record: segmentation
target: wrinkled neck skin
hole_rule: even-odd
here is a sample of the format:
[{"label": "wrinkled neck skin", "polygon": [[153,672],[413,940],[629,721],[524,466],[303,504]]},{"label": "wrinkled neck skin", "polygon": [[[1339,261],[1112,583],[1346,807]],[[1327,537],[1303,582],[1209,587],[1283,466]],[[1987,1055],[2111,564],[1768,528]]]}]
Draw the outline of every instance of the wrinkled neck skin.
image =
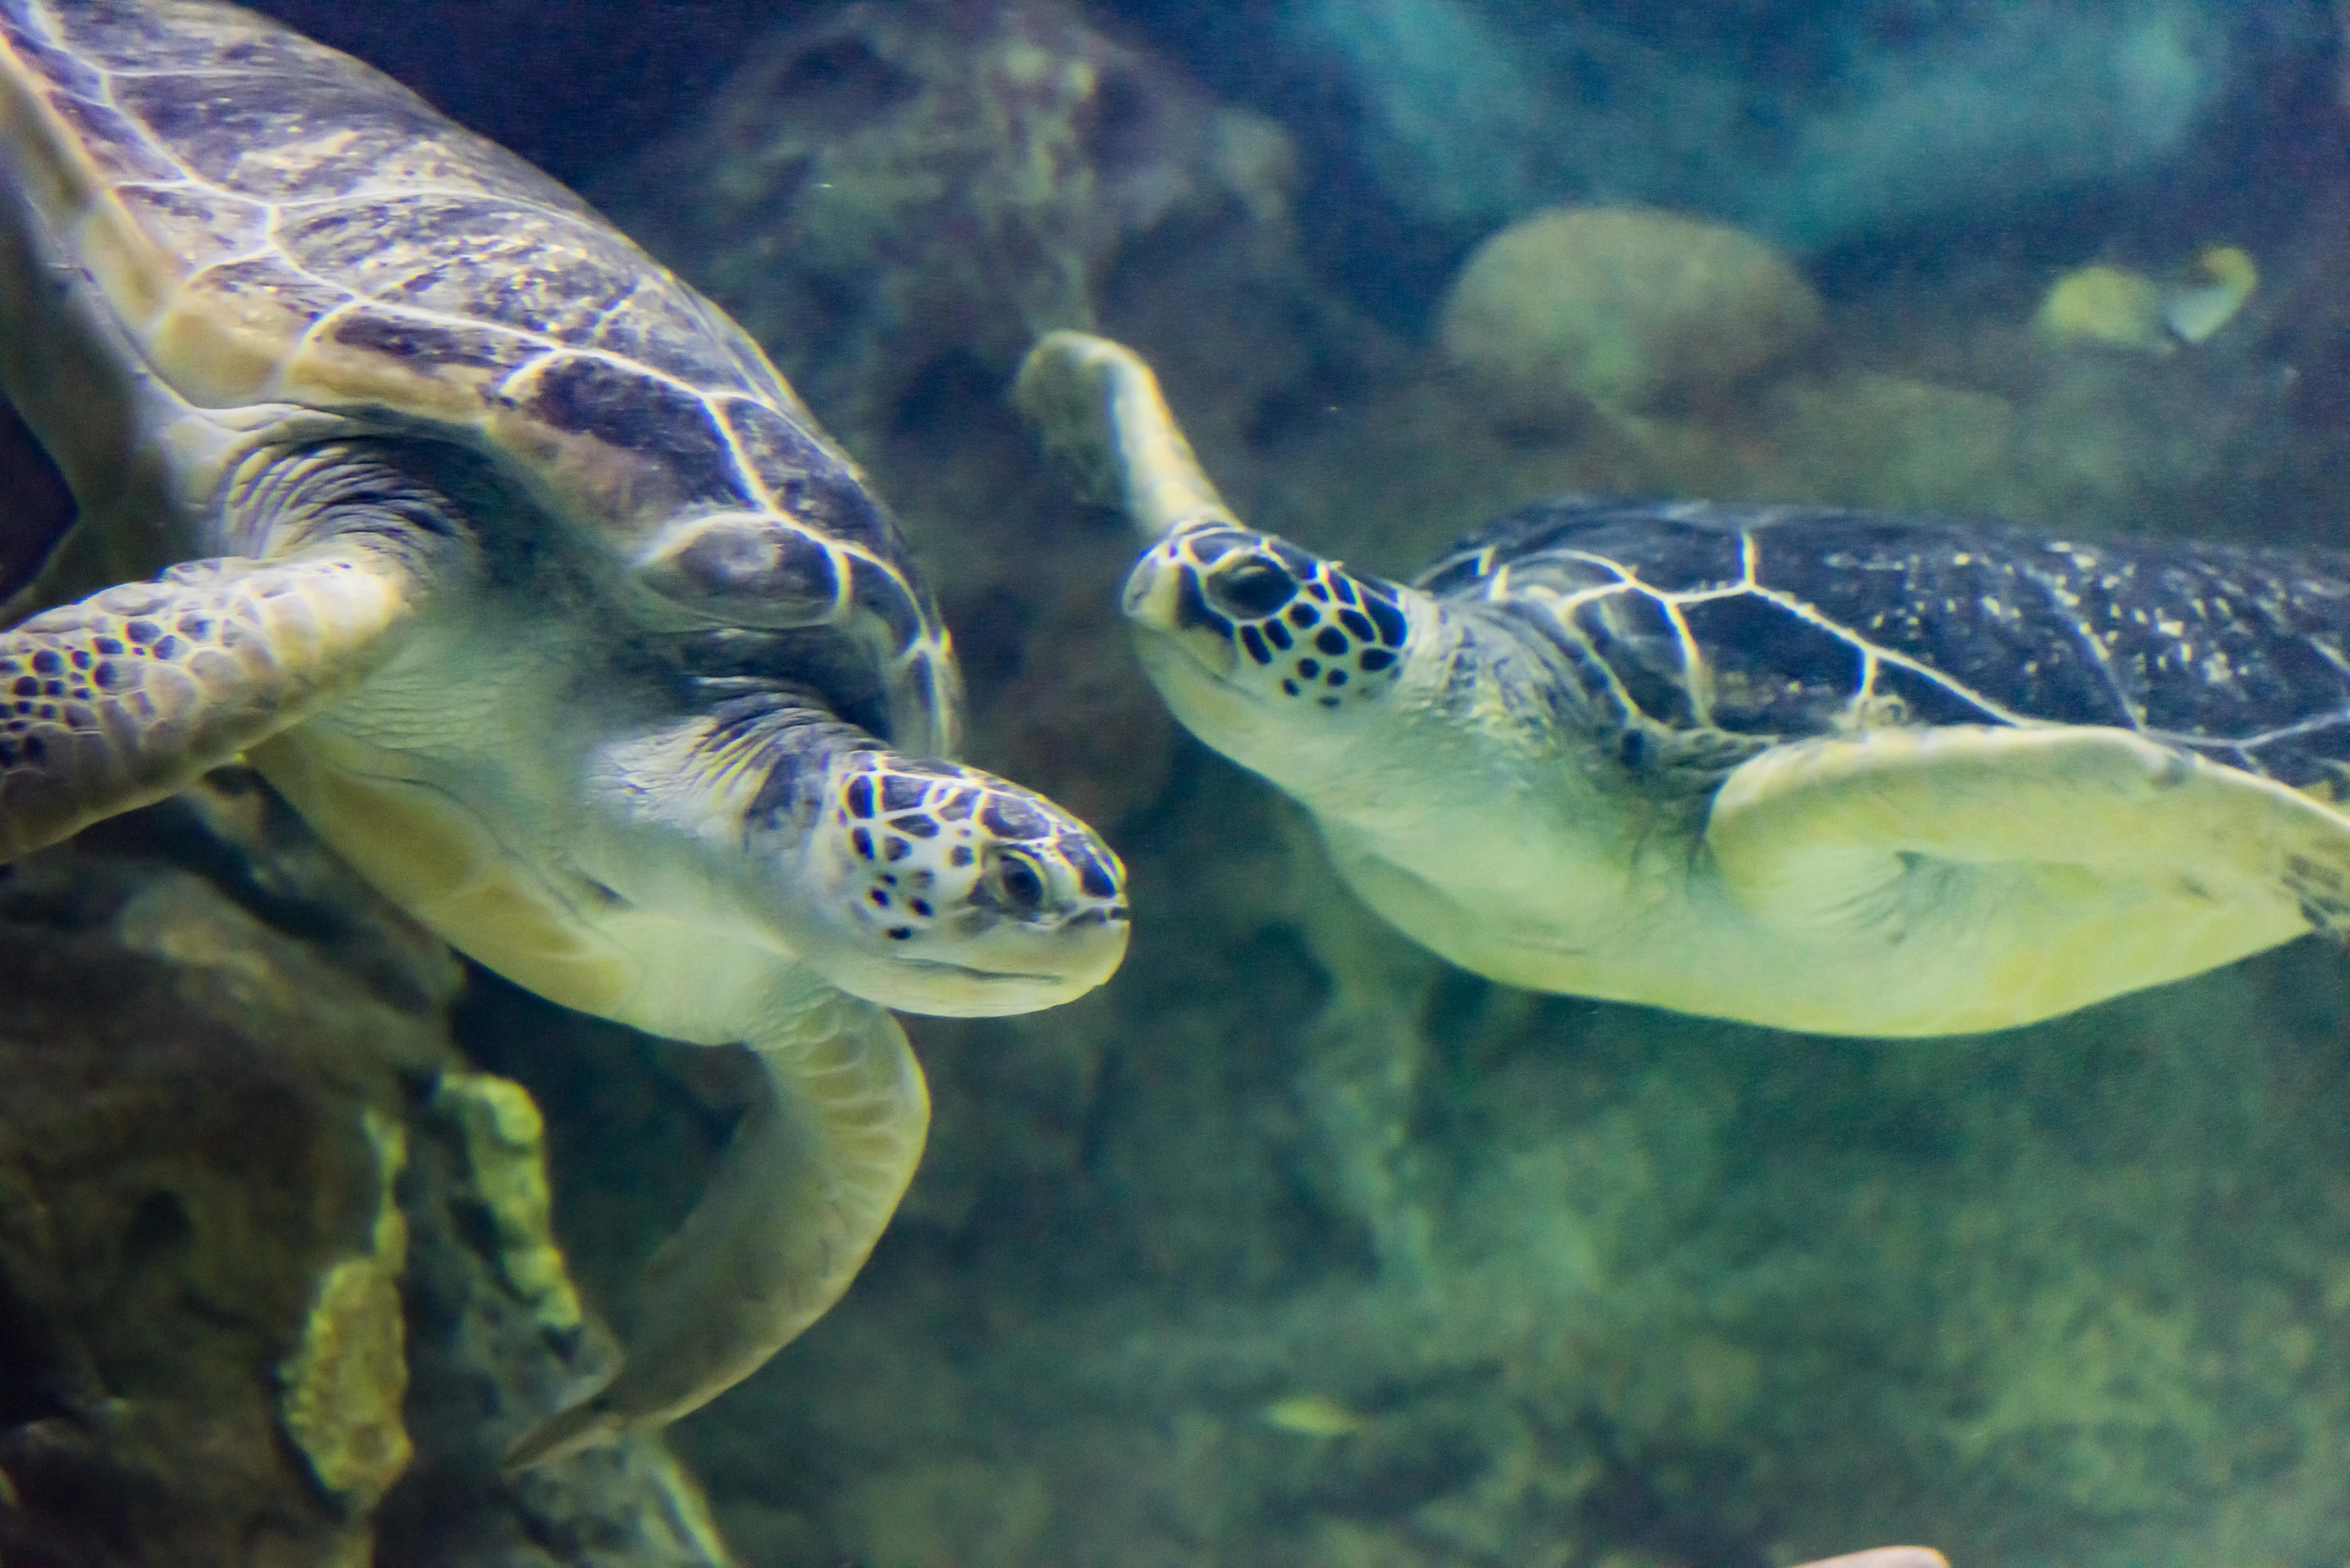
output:
[{"label": "wrinkled neck skin", "polygon": [[[838,929],[819,915],[816,889],[835,885],[839,868],[829,863],[820,826],[838,786],[832,774],[845,760],[861,753],[889,755],[882,743],[808,701],[778,694],[723,705],[714,712],[660,723],[600,745],[585,763],[587,797],[601,823],[595,857],[643,906],[675,911],[713,937],[745,938],[796,962],[810,981],[862,994],[875,989]],[[778,898],[778,886],[804,889],[804,897]]]},{"label": "wrinkled neck skin", "polygon": [[1204,742],[1282,788],[1314,813],[1340,875],[1380,915],[1438,953],[1491,973],[1492,953],[1537,933],[1544,948],[1600,947],[1622,940],[1627,918],[1629,848],[1620,790],[1609,795],[1589,771],[1604,763],[1559,741],[1578,727],[1551,711],[1568,684],[1549,673],[1553,653],[1501,618],[1445,605],[1409,587],[1395,590],[1410,626],[1396,683],[1375,703],[1331,711],[1268,701],[1211,675],[1173,639],[1144,632],[1136,639],[1144,663],[1179,718]]},{"label": "wrinkled neck skin", "polygon": [[720,711],[652,725],[598,744],[584,763],[586,797],[603,823],[591,853],[637,903],[691,914],[694,923],[748,934],[777,952],[822,968],[828,944],[820,926],[772,895],[777,879],[806,886],[816,824],[823,813],[827,760],[838,753],[882,748],[870,735],[806,701],[781,697],[757,703],[750,714]]}]

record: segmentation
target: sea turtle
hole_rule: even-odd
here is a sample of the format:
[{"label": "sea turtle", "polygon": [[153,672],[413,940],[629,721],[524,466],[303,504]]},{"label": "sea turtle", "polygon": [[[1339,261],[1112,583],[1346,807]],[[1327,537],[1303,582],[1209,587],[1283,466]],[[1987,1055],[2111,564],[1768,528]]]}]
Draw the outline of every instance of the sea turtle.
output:
[{"label": "sea turtle", "polygon": [[[960,697],[946,633],[892,521],[750,339],[566,190],[361,64],[249,14],[204,0],[0,0],[0,382],[20,420],[0,508],[0,860],[164,794],[240,752],[381,890],[480,962],[562,1004],[689,1042],[748,1044],[772,1091],[747,1116],[699,1207],[647,1270],[639,1332],[614,1382],[518,1443],[517,1463],[681,1415],[751,1372],[845,1290],[909,1182],[927,1127],[924,1082],[889,1008],[954,1015],[1014,1012],[1064,1002],[1106,979],[1127,942],[1119,864],[1087,828],[1032,793],[951,761]],[[62,479],[78,516],[39,506],[45,473]]]},{"label": "sea turtle", "polygon": [[2214,967],[2309,931],[2350,924],[2350,556],[2167,542],[2091,542],[1993,524],[1825,508],[1553,498],[1495,520],[1404,586],[1368,578],[1237,522],[1201,470],[1141,359],[1105,339],[1062,332],[1034,349],[1015,392],[1053,441],[1110,484],[1150,542],[1122,598],[1145,668],[1180,719],[1207,743],[1276,784],[1312,811],[1341,875],[1376,911],[1447,959],[1503,981],[1816,1033],[1924,1036],[2014,1026]]}]

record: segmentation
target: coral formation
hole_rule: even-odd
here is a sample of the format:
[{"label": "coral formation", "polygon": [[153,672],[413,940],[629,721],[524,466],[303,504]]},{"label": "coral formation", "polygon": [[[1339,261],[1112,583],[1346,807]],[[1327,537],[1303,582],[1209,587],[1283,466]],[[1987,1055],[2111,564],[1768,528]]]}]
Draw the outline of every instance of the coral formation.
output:
[{"label": "coral formation", "polygon": [[490,1223],[499,1274],[540,1325],[554,1335],[576,1334],[582,1325],[582,1308],[554,1237],[544,1155],[544,1126],[538,1108],[520,1085],[484,1073],[444,1073],[434,1090],[434,1110],[454,1120],[463,1133],[470,1189]]},{"label": "coral formation", "polygon": [[280,1419],[317,1480],[355,1513],[369,1512],[404,1469],[414,1452],[400,1413],[409,1380],[399,1282],[406,1262],[407,1231],[393,1189],[407,1158],[404,1127],[371,1108],[362,1113],[361,1126],[375,1154],[380,1182],[379,1205],[366,1252],[334,1261],[320,1277],[295,1352],[280,1367]]},{"label": "coral formation", "polygon": [[1762,243],[1725,225],[1641,208],[1571,208],[1536,213],[1486,239],[1471,256],[1452,286],[1441,313],[1440,333],[1445,351],[1466,374],[1469,395],[1505,423],[1538,430],[1571,429],[1589,405],[1621,411],[1713,401],[1807,342],[1821,327],[1820,301],[1790,265]]},{"label": "coral formation", "polygon": [[734,1559],[712,1520],[699,1486],[658,1438],[638,1437],[504,1480],[496,1469],[512,1438],[581,1386],[610,1375],[619,1357],[613,1335],[580,1308],[579,1296],[548,1228],[546,1162],[539,1111],[517,1084],[454,1065],[429,1086],[410,1126],[409,1270],[405,1280],[411,1389],[406,1407],[418,1448],[409,1476],[387,1497],[376,1521],[380,1561],[389,1563],[462,1561],[467,1568],[547,1568],[550,1563],[607,1568],[730,1568]]}]

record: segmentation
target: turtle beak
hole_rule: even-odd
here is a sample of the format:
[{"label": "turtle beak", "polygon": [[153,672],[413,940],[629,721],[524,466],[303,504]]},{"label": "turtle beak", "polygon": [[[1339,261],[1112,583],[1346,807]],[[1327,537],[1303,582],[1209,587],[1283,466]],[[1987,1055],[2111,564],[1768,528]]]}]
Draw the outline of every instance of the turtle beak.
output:
[{"label": "turtle beak", "polygon": [[1212,676],[1223,680],[1234,674],[1239,658],[1233,621],[1211,607],[1202,587],[1200,568],[1171,541],[1147,553],[1130,573],[1122,596],[1122,610],[1137,631],[1173,641]]}]

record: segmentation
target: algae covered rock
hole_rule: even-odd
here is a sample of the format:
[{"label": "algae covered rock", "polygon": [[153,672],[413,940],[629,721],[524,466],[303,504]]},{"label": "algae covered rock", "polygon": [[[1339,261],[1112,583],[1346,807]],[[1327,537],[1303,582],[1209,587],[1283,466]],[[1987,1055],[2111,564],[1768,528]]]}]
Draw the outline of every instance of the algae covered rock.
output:
[{"label": "algae covered rock", "polygon": [[[457,972],[432,946],[414,944],[396,982],[375,985],[336,962],[332,932],[371,923],[320,897],[296,854],[239,883],[290,922],[306,913],[325,940],[312,944],[271,923],[174,858],[227,868],[244,858],[178,807],[21,861],[0,879],[0,1055],[11,1087],[0,1114],[0,1296],[15,1349],[0,1362],[0,1469],[12,1483],[0,1513],[0,1560],[143,1561],[165,1542],[180,1564],[365,1562],[369,1508],[405,1461],[395,1285],[379,1269],[398,1229],[382,1140],[403,1118],[404,1080],[429,1076],[452,1059],[440,1015]],[[380,958],[408,944],[392,933],[354,940],[348,950]],[[224,818],[258,801],[251,794],[213,802]]]},{"label": "algae covered rock", "polygon": [[377,899],[248,774],[226,769],[190,793],[0,870],[0,1563],[226,1568],[463,1563],[470,1568],[712,1568],[729,1560],[691,1480],[658,1444],[639,1442],[511,1484],[496,1474],[503,1444],[613,1355],[582,1317],[548,1230],[535,1113],[518,1087],[466,1072],[447,1028],[463,972],[443,947]]},{"label": "algae covered rock", "polygon": [[469,1195],[495,1244],[491,1253],[503,1281],[534,1320],[551,1334],[572,1334],[581,1331],[584,1313],[554,1235],[544,1147],[545,1126],[537,1107],[523,1086],[485,1073],[445,1074],[435,1089],[432,1107],[441,1116],[453,1121],[462,1137]]},{"label": "algae covered rock", "polygon": [[[380,1563],[504,1568],[728,1568],[733,1559],[709,1514],[700,1486],[659,1439],[638,1436],[506,1479],[498,1465],[512,1438],[580,1387],[609,1374],[619,1363],[619,1344],[584,1308],[549,1225],[547,1167],[540,1113],[519,1084],[462,1066],[441,1075],[413,1107],[403,1209],[408,1232],[408,1269],[402,1282],[411,1388],[405,1407],[417,1452],[403,1480],[385,1499],[375,1519]],[[566,1016],[548,1007],[546,1022],[559,1042]]]},{"label": "algae covered rock", "polygon": [[371,1511],[406,1468],[414,1451],[400,1412],[409,1383],[399,1282],[405,1263],[407,1228],[393,1189],[407,1156],[404,1128],[372,1109],[362,1113],[361,1124],[376,1154],[381,1190],[366,1251],[334,1261],[320,1277],[295,1352],[280,1367],[282,1423],[320,1486],[358,1513]]},{"label": "algae covered rock", "polygon": [[1440,330],[1444,350],[1498,421],[1541,430],[1572,426],[1593,404],[1614,411],[1712,401],[1806,343],[1821,326],[1820,302],[1791,265],[1762,242],[1725,225],[1642,208],[1575,208],[1549,211],[1516,223],[1484,241],[1465,264],[1443,307]]}]

